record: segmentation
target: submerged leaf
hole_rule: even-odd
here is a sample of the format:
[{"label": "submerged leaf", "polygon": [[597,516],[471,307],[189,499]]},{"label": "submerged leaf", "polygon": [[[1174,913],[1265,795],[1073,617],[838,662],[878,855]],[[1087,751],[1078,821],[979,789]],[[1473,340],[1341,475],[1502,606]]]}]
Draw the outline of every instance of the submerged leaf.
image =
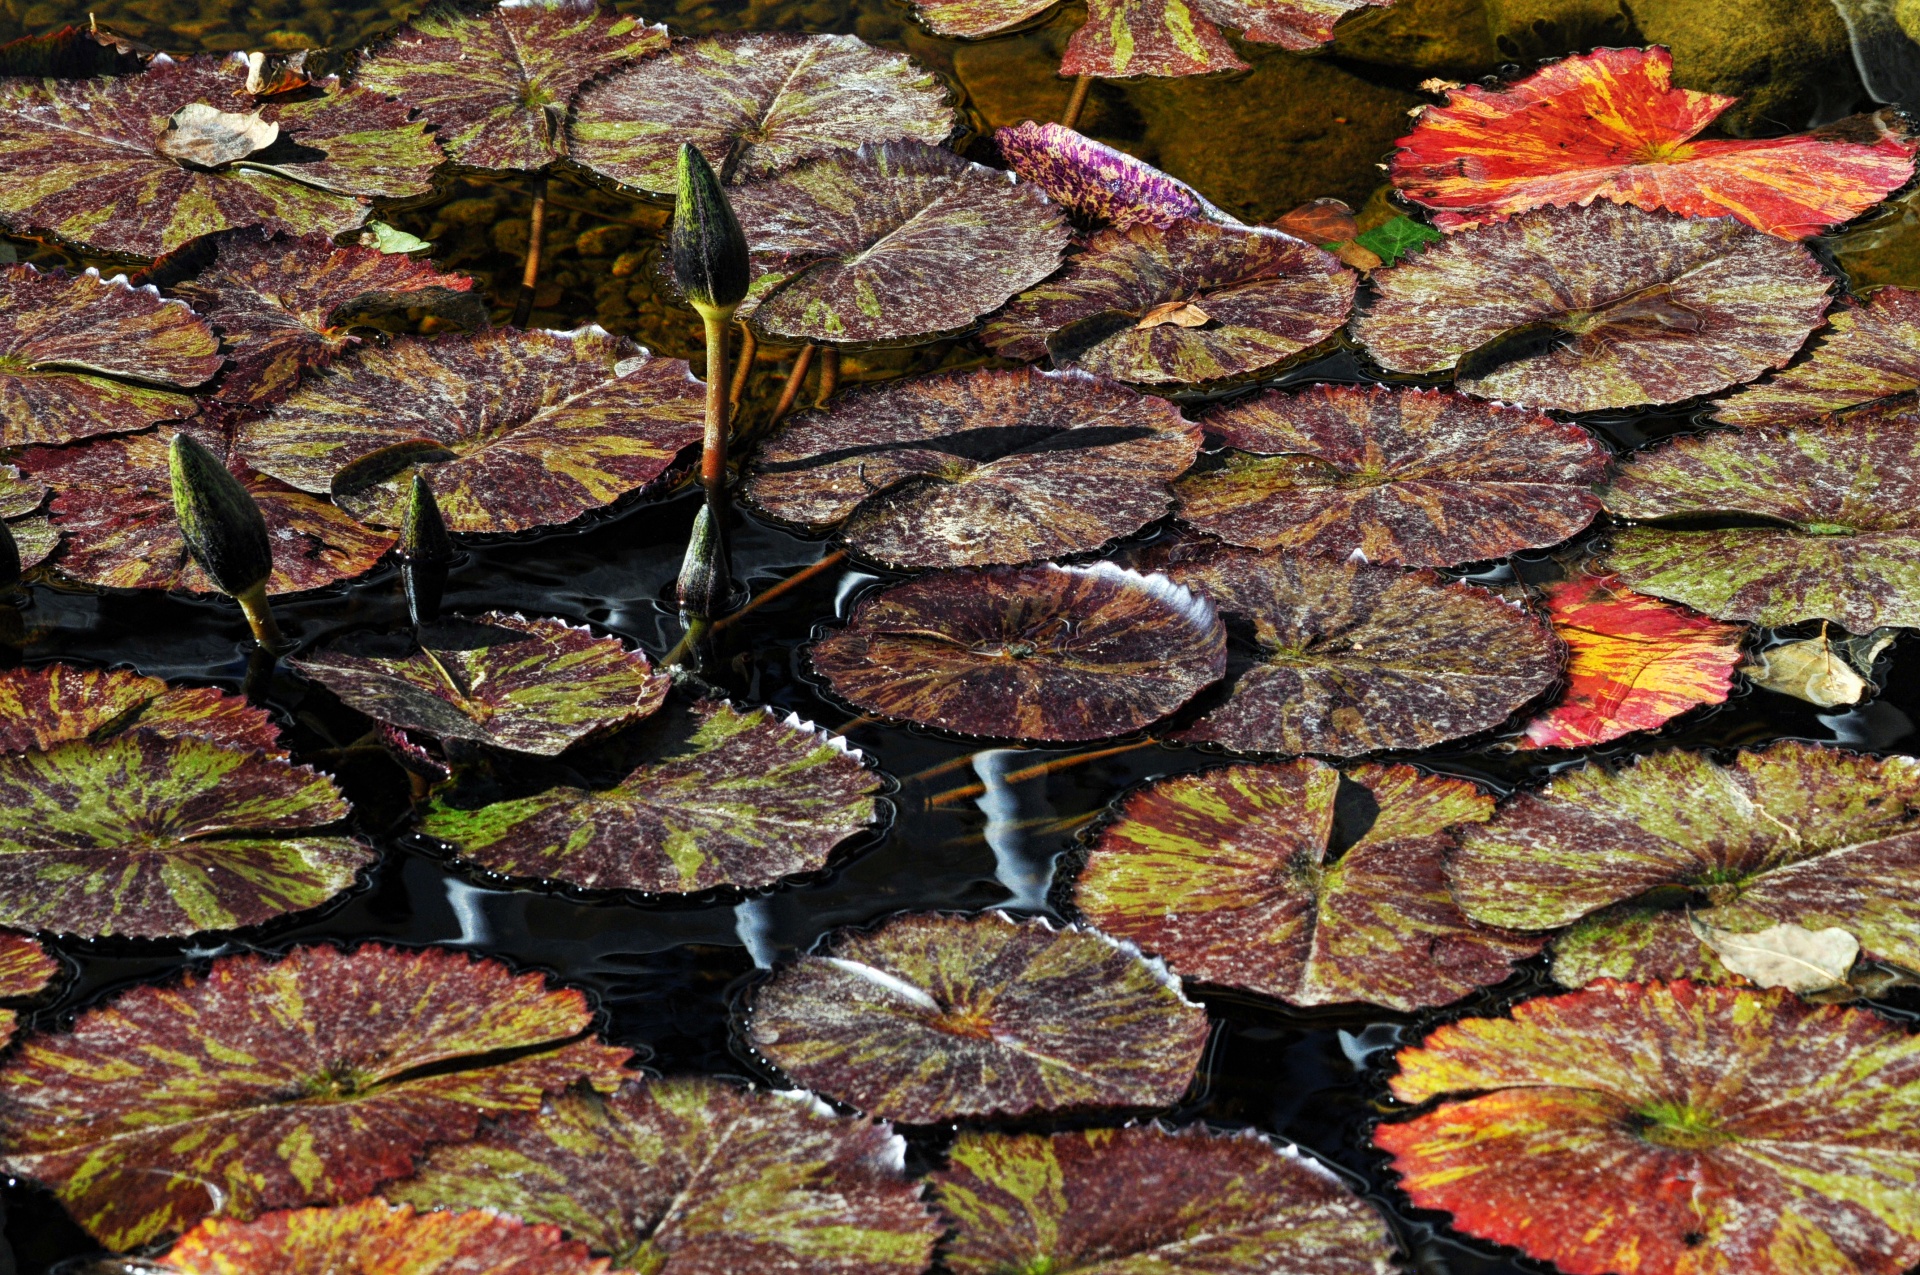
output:
[{"label": "submerged leaf", "polygon": [[1406,216],[1396,216],[1378,226],[1354,236],[1353,242],[1378,258],[1380,264],[1391,266],[1403,258],[1413,255],[1429,244],[1442,241],[1441,234],[1422,223]]},{"label": "submerged leaf", "polygon": [[1747,933],[1722,930],[1690,917],[1692,929],[1728,970],[1763,988],[1779,987],[1802,994],[1832,990],[1847,985],[1847,976],[1860,952],[1859,944],[1850,933],[1835,926],[1816,931],[1788,922]]},{"label": "submerged leaf", "polygon": [[1060,124],[1026,121],[1015,127],[1001,127],[994,135],[1004,158],[1015,173],[1076,214],[1122,230],[1134,225],[1170,226],[1187,219],[1239,224],[1187,185],[1123,151],[1117,150]]},{"label": "submerged leaf", "polygon": [[103,669],[56,663],[0,672],[0,752],[44,750],[66,741],[91,739],[97,742],[130,731],[201,739],[227,747],[273,752],[280,748],[279,732],[269,711],[213,688],[169,688],[164,681],[122,669]]},{"label": "submerged leaf", "polygon": [[1920,389],[1920,292],[1891,287],[1875,290],[1864,305],[1848,297],[1830,312],[1828,325],[1809,357],[1776,373],[1763,382],[1743,387],[1716,404],[1715,419],[1745,428],[1824,423],[1830,418],[1887,400],[1910,404]]},{"label": "submerged leaf", "polygon": [[747,1034],[751,1045],[801,1084],[883,1118],[919,1124],[965,1116],[1005,1117],[1091,1108],[1165,1106],[1177,1101],[1194,1076],[1208,1036],[1207,1018],[1158,964],[1095,932],[992,912],[971,917],[931,914],[899,916],[873,931],[844,933],[823,950],[784,967],[752,996]]}]

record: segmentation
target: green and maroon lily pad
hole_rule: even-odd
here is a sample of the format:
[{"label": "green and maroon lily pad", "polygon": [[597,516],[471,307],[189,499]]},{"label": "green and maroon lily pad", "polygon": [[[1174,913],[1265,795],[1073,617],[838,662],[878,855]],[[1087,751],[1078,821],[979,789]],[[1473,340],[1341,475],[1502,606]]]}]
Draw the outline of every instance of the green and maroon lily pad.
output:
[{"label": "green and maroon lily pad", "polygon": [[1075,906],[1089,922],[1164,959],[1183,978],[1269,995],[1299,1006],[1364,1002],[1401,1010],[1447,1004],[1508,976],[1512,962],[1537,954],[1545,940],[1477,924],[1462,914],[1450,894],[1443,861],[1456,842],[1448,829],[1487,820],[1494,804],[1470,782],[1421,773],[1410,766],[1360,766],[1345,777],[1370,793],[1378,811],[1369,828],[1335,857],[1331,855],[1340,771],[1304,758],[1280,765],[1239,765],[1161,780],[1129,796],[1094,841],[1075,889]]},{"label": "green and maroon lily pad", "polygon": [[1223,1275],[1282,1270],[1300,1275],[1392,1275],[1396,1246],[1378,1211],[1348,1190],[1333,1173],[1292,1149],[1281,1149],[1256,1132],[1216,1133],[1195,1125],[1179,1130],[1149,1125],[1037,1135],[964,1131],[949,1152],[949,1167],[932,1176],[935,1203],[958,1227],[943,1251],[943,1266],[954,1275],[1002,1275],[1006,1272],[1135,1271],[1166,1275]]},{"label": "green and maroon lily pad", "polygon": [[1555,976],[1570,986],[1601,976],[1640,979],[1694,975],[1718,967],[1688,921],[1745,934],[1783,923],[1848,930],[1868,957],[1920,971],[1920,763],[1909,757],[1876,759],[1833,748],[1786,741],[1759,752],[1741,752],[1726,766],[1700,753],[1667,750],[1615,769],[1594,765],[1556,775],[1543,791],[1517,794],[1484,826],[1466,829],[1448,867],[1456,897],[1467,914],[1489,924],[1542,931],[1590,921],[1556,943]]},{"label": "green and maroon lily pad", "polygon": [[487,1126],[472,1142],[436,1148],[412,1179],[386,1189],[387,1197],[423,1208],[483,1208],[532,1222],[553,1224],[625,1268],[693,1275],[778,1271],[799,1275],[921,1275],[941,1230],[903,1170],[905,1143],[883,1123],[841,1116],[804,1094],[749,1090],[701,1076],[630,1084],[609,1097],[574,1090],[551,1098],[539,1111],[508,1116]]},{"label": "green and maroon lily pad", "polygon": [[666,53],[592,84],[580,94],[569,128],[572,158],[608,178],[656,194],[673,193],[678,146],[692,143],[728,184],[765,180],[804,161],[865,144],[904,141],[939,144],[954,130],[956,118],[943,82],[902,54],[872,47],[853,35],[737,32],[699,40],[677,40]]},{"label": "green and maroon lily pad", "polygon": [[406,1176],[430,1146],[472,1138],[482,1118],[538,1109],[544,1097],[580,1081],[607,1092],[623,1081],[630,1052],[588,1037],[593,1010],[578,990],[550,990],[539,973],[517,975],[499,962],[436,949],[414,951],[369,944],[350,952],[324,945],[297,948],[282,958],[230,955],[172,985],[138,987],[80,1015],[70,1030],[29,1037],[0,1072],[0,1167],[48,1185],[90,1235],[110,1249],[129,1249],[181,1231],[212,1212],[245,1219],[270,1209],[362,1199],[385,1181]]},{"label": "green and maroon lily pad", "polygon": [[601,10],[594,0],[518,0],[474,12],[448,8],[427,11],[363,58],[355,74],[355,83],[406,102],[423,116],[453,162],[479,169],[538,170],[566,154],[565,121],[576,92],[588,81],[668,47],[667,29],[635,17]]},{"label": "green and maroon lily pad", "polygon": [[5,522],[7,532],[13,537],[23,570],[28,570],[46,560],[58,547],[60,535],[42,509],[49,491],[47,484],[23,475],[15,465],[0,464],[0,520]]},{"label": "green and maroon lily pad", "polygon": [[1084,218],[1122,230],[1137,224],[1169,227],[1183,220],[1211,220],[1229,224],[1240,224],[1187,185],[1131,155],[1056,123],[1037,124],[1029,120],[1016,126],[997,129],[995,136],[1005,161],[1023,179],[1034,184],[1056,202]]},{"label": "green and maroon lily pad", "polygon": [[1639,591],[1680,602],[1714,617],[1774,625],[1826,618],[1860,634],[1885,626],[1920,626],[1920,413],[1910,404],[1890,404],[1836,422],[1688,436],[1630,459],[1603,497],[1609,513],[1636,519],[1712,517],[1724,523],[1738,517],[1761,525],[1693,530],[1638,526],[1614,532],[1603,565]]},{"label": "green and maroon lily pad", "polygon": [[1403,1190],[1417,1207],[1449,1211],[1458,1230],[1505,1244],[1573,1275],[1628,1271],[1643,1275],[1811,1275],[1812,1271],[1897,1275],[1920,1261],[1920,1224],[1915,1220],[1910,1183],[1920,1174],[1920,1147],[1909,1134],[1920,1119],[1920,1036],[1865,1009],[1808,1005],[1789,993],[1671,983],[1602,983],[1580,992],[1525,1002],[1507,1019],[1469,1018],[1437,1028],[1419,1047],[1401,1050],[1392,1093],[1405,1103],[1443,1102],[1423,1115],[1376,1127],[1373,1142],[1392,1156]]},{"label": "green and maroon lily pad", "polygon": [[1062,211],[1035,188],[1006,173],[967,162],[951,152],[919,142],[892,142],[835,152],[733,192],[730,199],[753,251],[754,285],[742,313],[762,335],[778,340],[848,344],[916,342],[960,331],[1056,269],[1071,235]]},{"label": "green and maroon lily pad", "polygon": [[41,751],[71,740],[102,740],[134,730],[172,737],[191,737],[232,748],[274,752],[280,750],[279,731],[269,711],[214,688],[169,687],[165,682],[124,669],[103,669],[56,663],[0,672],[0,752]]},{"label": "green and maroon lily pad", "polygon": [[1132,948],[1095,932],[992,912],[970,917],[926,913],[896,917],[875,931],[843,933],[822,950],[784,967],[752,996],[747,1032],[750,1044],[797,1082],[874,1115],[910,1123],[1091,1109],[1168,1106],[1180,1099],[1196,1072],[1209,1032],[1205,1011],[1182,996],[1176,980]]},{"label": "green and maroon lily pad", "polygon": [[635,767],[610,788],[558,787],[470,809],[443,795],[425,813],[420,831],[448,843],[461,858],[504,876],[555,880],[585,888],[685,894],[721,886],[756,888],[823,867],[837,846],[874,825],[880,778],[842,741],[791,715],[782,720],[765,708],[742,712],[720,701],[693,703],[683,741]]},{"label": "green and maroon lily pad", "polygon": [[379,526],[400,526],[414,471],[429,476],[448,529],[455,533],[519,531],[569,522],[659,479],[685,447],[701,438],[705,392],[684,361],[654,357],[628,340],[588,327],[566,332],[506,328],[433,339],[407,338],[354,350],[305,383],[267,416],[241,423],[234,442],[238,456],[263,473],[309,493],[331,493],[342,507]]},{"label": "green and maroon lily pad", "polygon": [[1911,405],[1920,389],[1920,292],[1890,286],[1873,292],[1864,305],[1849,297],[1830,312],[1827,326],[1809,357],[1756,384],[1743,387],[1716,404],[1715,419],[1746,428],[1820,423],[1841,414],[1888,400]]},{"label": "green and maroon lily pad", "polygon": [[15,80],[0,86],[0,222],[14,231],[47,231],[99,251],[156,257],[202,234],[253,224],[293,233],[346,231],[364,223],[374,197],[402,198],[426,193],[442,154],[423,120],[410,119],[410,107],[369,89],[322,79],[300,93],[257,97],[247,92],[248,60],[238,54],[155,61],[138,75],[80,80]]},{"label": "green and maroon lily pad", "polygon": [[1353,323],[1353,333],[1381,365],[1396,372],[1436,374],[1452,369],[1456,385],[1469,393],[1525,406],[1580,411],[1671,403],[1724,390],[1788,363],[1822,321],[1832,283],[1806,248],[1728,219],[1689,219],[1600,200],[1588,206],[1536,209],[1500,223],[1457,234],[1392,268],[1374,272],[1375,299]]},{"label": "green and maroon lily pad", "polygon": [[[62,972],[63,965],[36,941],[26,935],[0,930],[0,999],[19,1000],[41,994]],[[0,1009],[0,1047],[11,1041],[19,1018],[14,1009]]]},{"label": "green and maroon lily pad", "polygon": [[836,397],[827,409],[791,418],[761,446],[744,489],[748,499],[772,516],[819,533],[842,525],[845,544],[861,556],[900,568],[962,567],[1023,563],[1088,552],[1164,516],[1172,500],[1169,484],[1190,466],[1198,452],[1201,432],[1170,403],[1084,374],[1017,369],[980,371],[885,383]]},{"label": "green and maroon lily pad", "polygon": [[1130,734],[1172,713],[1226,671],[1226,633],[1212,607],[1170,582],[1101,563],[1088,567],[1040,566],[937,573],[895,586],[859,603],[846,626],[812,644],[811,665],[843,697],[873,714],[976,736],[1057,741],[1091,740]]},{"label": "green and maroon lily pad", "polygon": [[1098,232],[1060,274],[1020,294],[986,324],[981,339],[1001,356],[1032,361],[1050,357],[1055,367],[1076,367],[1118,380],[1150,384],[1203,382],[1263,370],[1313,347],[1337,332],[1351,310],[1357,277],[1329,253],[1275,230],[1180,220],[1167,227],[1145,224]]},{"label": "green and maroon lily pad", "polygon": [[1607,449],[1584,429],[1537,413],[1438,391],[1321,385],[1293,395],[1270,391],[1206,417],[1205,427],[1229,447],[1221,468],[1189,476],[1177,485],[1182,520],[1200,531],[1243,547],[1402,565],[1438,567],[1507,556],[1517,550],[1557,544],[1584,529],[1601,508],[1593,486],[1604,480],[1610,463]]},{"label": "green and maroon lily pad", "polygon": [[618,638],[597,638],[590,630],[554,619],[491,612],[471,618],[444,622],[418,634],[353,636],[291,663],[291,667],[326,686],[349,705],[382,722],[431,735],[554,757],[582,740],[650,716],[665,701],[672,679],[654,668],[643,652],[629,650]]}]

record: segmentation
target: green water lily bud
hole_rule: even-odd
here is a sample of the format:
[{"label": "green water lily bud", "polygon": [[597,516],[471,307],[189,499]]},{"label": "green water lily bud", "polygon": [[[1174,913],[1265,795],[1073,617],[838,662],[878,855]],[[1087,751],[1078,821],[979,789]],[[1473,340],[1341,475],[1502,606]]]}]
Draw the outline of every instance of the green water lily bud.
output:
[{"label": "green water lily bud", "polygon": [[725,606],[731,588],[724,542],[711,504],[703,504],[695,515],[676,588],[677,601],[682,611],[697,617],[709,617],[719,613]]},{"label": "green water lily bud", "polygon": [[219,458],[184,432],[174,435],[169,451],[169,469],[176,518],[191,555],[217,587],[240,603],[260,644],[270,647],[279,643],[279,633],[266,602],[266,585],[272,569],[271,543],[262,512],[250,494]]},{"label": "green water lily bud", "polygon": [[443,564],[453,558],[453,544],[430,483],[423,473],[416,471],[412,480],[411,491],[399,543],[399,554],[406,562]]},{"label": "green water lily bud", "polygon": [[748,250],[745,237],[716,174],[694,146],[682,143],[678,156],[675,210],[669,235],[674,283],[696,310],[731,312],[746,295],[749,281]]}]

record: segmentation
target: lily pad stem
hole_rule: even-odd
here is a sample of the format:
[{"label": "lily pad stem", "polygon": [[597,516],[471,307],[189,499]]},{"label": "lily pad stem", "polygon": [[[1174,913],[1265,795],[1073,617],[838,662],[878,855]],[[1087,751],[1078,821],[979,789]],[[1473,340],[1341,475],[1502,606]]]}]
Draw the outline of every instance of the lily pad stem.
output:
[{"label": "lily pad stem", "polygon": [[1093,76],[1083,75],[1076,78],[1067,104],[1060,120],[1061,125],[1070,129],[1076,129],[1090,91]]},{"label": "lily pad stem", "polygon": [[841,353],[837,347],[824,347],[821,354],[819,375],[815,401],[815,408],[823,408],[833,393],[837,390],[840,377]]},{"label": "lily pad stem", "polygon": [[547,200],[548,178],[543,175],[537,178],[533,190],[533,203],[530,217],[529,240],[519,295],[512,318],[512,325],[524,328],[531,318],[540,270]]},{"label": "lily pad stem", "polygon": [[768,429],[779,422],[792,407],[797,398],[813,357],[815,347],[810,344],[802,347],[789,374],[780,398],[767,423]]},{"label": "lily pad stem", "polygon": [[286,649],[287,644],[268,603],[266,581],[262,581],[235,595],[234,600],[241,606],[258,645],[269,653],[278,653]]},{"label": "lily pad stem", "polygon": [[[1007,773],[1001,777],[1003,782],[1011,785],[1114,756],[1138,750],[1157,743],[1152,739],[1145,739],[1047,761]],[[928,808],[936,808],[957,802],[982,796],[986,791],[984,784],[974,784],[945,790],[932,796],[927,801]]]}]

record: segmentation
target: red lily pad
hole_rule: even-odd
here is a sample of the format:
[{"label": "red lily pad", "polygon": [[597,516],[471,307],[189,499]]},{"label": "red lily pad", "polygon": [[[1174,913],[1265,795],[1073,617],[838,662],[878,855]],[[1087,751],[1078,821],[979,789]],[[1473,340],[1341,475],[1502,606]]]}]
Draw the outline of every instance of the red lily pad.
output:
[{"label": "red lily pad", "polygon": [[1401,196],[1438,211],[1435,224],[1450,231],[1541,206],[1587,205],[1598,199],[1701,218],[1732,216],[1768,234],[1799,240],[1851,219],[1909,181],[1914,172],[1914,141],[1877,120],[1870,145],[1848,139],[1848,128],[1763,139],[1697,139],[1737,98],[1671,87],[1672,55],[1664,48],[1606,48],[1553,63],[1514,84],[1495,90],[1472,85],[1449,90],[1446,106],[1425,109],[1392,161],[1391,177]]},{"label": "red lily pad", "polygon": [[1716,1270],[1756,1275],[1806,1275],[1814,1270],[1896,1275],[1920,1260],[1908,1185],[1920,1168],[1920,1152],[1908,1132],[1920,1118],[1920,1038],[1867,1010],[1806,1004],[1785,991],[1608,982],[1572,994],[1526,1001],[1507,1019],[1470,1018],[1438,1028],[1418,1047],[1402,1050],[1392,1092],[1406,1103],[1448,1098],[1428,1114],[1375,1128],[1374,1143],[1392,1155],[1402,1188],[1418,1207],[1450,1211],[1459,1230],[1515,1247],[1572,1275],[1690,1275]]},{"label": "red lily pad", "polygon": [[399,526],[415,470],[428,474],[447,526],[454,533],[518,531],[565,523],[654,482],[702,432],[705,392],[684,361],[653,357],[630,341],[589,326],[569,332],[505,329],[431,339],[407,338],[354,350],[303,385],[268,415],[239,425],[235,452],[251,466],[304,492],[333,494],[342,507],[379,526]]},{"label": "red lily pad", "polygon": [[[0,998],[14,1000],[34,996],[46,988],[63,972],[60,962],[44,950],[34,939],[22,934],[0,931]],[[12,1040],[18,1017],[14,1009],[0,1009],[0,1047]]]},{"label": "red lily pad", "polygon": [[1828,324],[1809,357],[1778,372],[1762,382],[1740,388],[1716,405],[1715,418],[1740,427],[1754,427],[1819,424],[1848,412],[1892,400],[1902,406],[1911,404],[1920,388],[1920,292],[1890,287],[1874,291],[1864,305],[1848,297],[1830,312]]},{"label": "red lily pad", "polygon": [[1355,319],[1351,330],[1385,368],[1428,375],[1454,369],[1455,384],[1473,394],[1528,406],[1580,411],[1671,403],[1725,389],[1788,363],[1823,318],[1831,283],[1809,251],[1726,219],[1692,220],[1603,201],[1584,208],[1544,208],[1449,239],[1372,276],[1377,294],[1369,310]]},{"label": "red lily pad", "polygon": [[1583,429],[1527,410],[1485,403],[1447,392],[1321,385],[1293,395],[1270,391],[1212,414],[1203,423],[1229,447],[1223,467],[1187,477],[1177,485],[1182,520],[1200,531],[1240,546],[1414,566],[1450,566],[1558,543],[1583,530],[1601,508],[1592,486],[1604,480],[1610,463],[1607,449]]},{"label": "red lily pad", "polygon": [[921,1275],[941,1229],[903,1172],[904,1142],[883,1123],[838,1116],[807,1095],[747,1090],[702,1076],[630,1084],[608,1098],[572,1090],[552,1098],[537,1112],[511,1115],[489,1125],[472,1142],[436,1148],[412,1179],[388,1189],[388,1196],[423,1207],[477,1207],[561,1228],[624,1267],[698,1275],[775,1270],[800,1275]]},{"label": "red lily pad", "polygon": [[943,1265],[954,1275],[996,1275],[1009,1271],[1151,1271],[1168,1275],[1267,1270],[1312,1275],[1388,1275],[1397,1268],[1395,1243],[1376,1210],[1344,1187],[1334,1174],[1292,1149],[1280,1149],[1252,1130],[1228,1135],[1193,1126],[1175,1131],[1152,1125],[1040,1135],[963,1131],[949,1153],[949,1167],[933,1176],[936,1203],[959,1227],[943,1252]]},{"label": "red lily pad", "polygon": [[[443,153],[406,105],[372,91],[326,78],[300,94],[256,97],[246,92],[247,61],[234,55],[153,61],[138,75],[80,80],[15,80],[0,88],[0,223],[16,231],[47,231],[99,251],[155,257],[200,235],[239,226],[259,225],[296,234],[351,230],[366,221],[372,197],[402,198],[426,193]],[[213,149],[182,147],[181,136],[202,133]]]},{"label": "red lily pad", "polygon": [[1185,589],[1103,563],[1088,567],[1041,566],[933,574],[892,587],[859,603],[846,626],[812,644],[811,665],[842,696],[870,713],[978,736],[1059,741],[1098,739],[1130,733],[1166,716],[1226,671],[1225,632],[1216,614]]},{"label": "red lily pad", "polygon": [[818,533],[842,525],[847,547],[867,558],[901,568],[958,567],[1031,562],[1094,550],[1163,516],[1171,502],[1170,482],[1192,465],[1201,434],[1172,404],[1084,374],[989,370],[886,383],[835,397],[828,409],[791,418],[763,443],[752,464],[744,494],[766,513]]},{"label": "red lily pad", "polygon": [[699,40],[678,40],[662,55],[590,85],[580,96],[569,127],[573,160],[626,185],[662,195],[674,192],[676,155],[682,142],[696,146],[726,183],[761,181],[805,161],[868,143],[912,141],[938,145],[954,131],[955,115],[941,80],[900,53],[876,48],[851,35],[736,32]]},{"label": "red lily pad", "polygon": [[23,571],[38,565],[51,555],[59,545],[60,535],[51,525],[42,507],[50,489],[45,483],[24,476],[15,465],[0,464],[0,520],[4,520],[8,533],[13,537]]},{"label": "red lily pad", "polygon": [[175,985],[138,987],[81,1014],[69,1031],[29,1037],[0,1071],[0,1166],[48,1185],[83,1227],[109,1249],[128,1249],[184,1229],[216,1210],[241,1219],[272,1209],[362,1199],[385,1181],[410,1174],[416,1158],[433,1145],[470,1139],[483,1117],[537,1109],[544,1097],[579,1081],[609,1091],[623,1081],[630,1051],[583,1037],[593,1013],[578,990],[549,990],[540,974],[516,975],[498,962],[435,949],[411,951],[369,944],[349,953],[326,945],[297,948],[282,958],[242,955],[217,958],[204,976],[189,974]]},{"label": "red lily pad", "polygon": [[1096,838],[1075,888],[1075,906],[1090,923],[1163,958],[1182,977],[1271,996],[1300,1006],[1365,1002],[1403,1011],[1449,1003],[1508,976],[1512,962],[1537,954],[1544,940],[1476,924],[1461,913],[1450,894],[1443,861],[1455,843],[1448,829],[1490,818],[1494,803],[1468,781],[1425,774],[1409,766],[1360,766],[1345,778],[1373,795],[1378,812],[1369,829],[1336,857],[1330,856],[1340,772],[1318,761],[1304,759],[1277,765],[1241,765],[1163,779],[1129,796]]},{"label": "red lily pad", "polygon": [[875,931],[843,933],[826,949],[786,966],[753,994],[747,1032],[751,1045],[798,1082],[876,1116],[918,1124],[970,1116],[1004,1117],[1091,1108],[1167,1106],[1178,1100],[1194,1076],[1208,1036],[1207,1018],[1158,964],[1102,934],[994,912],[971,917],[933,914],[898,916]]},{"label": "red lily pad", "polygon": [[164,681],[122,669],[103,669],[56,663],[0,672],[0,752],[44,750],[66,741],[91,739],[97,742],[133,730],[167,736],[199,738],[226,747],[274,752],[280,749],[279,731],[269,711],[214,688],[170,688]]},{"label": "red lily pad", "polygon": [[1183,220],[1165,228],[1148,224],[1098,232],[1060,274],[1015,297],[982,331],[982,340],[1000,356],[1032,361],[1050,357],[1056,367],[1077,367],[1096,374],[1134,383],[1194,383],[1258,371],[1307,350],[1336,332],[1350,311],[1357,277],[1328,253],[1277,231]]},{"label": "red lily pad", "polygon": [[1237,224],[1192,188],[1127,153],[1108,146],[1060,124],[1027,122],[997,130],[995,137],[1005,161],[1023,180],[1033,183],[1056,202],[1083,217],[1123,230],[1136,224],[1168,228],[1183,220],[1209,220]]}]

